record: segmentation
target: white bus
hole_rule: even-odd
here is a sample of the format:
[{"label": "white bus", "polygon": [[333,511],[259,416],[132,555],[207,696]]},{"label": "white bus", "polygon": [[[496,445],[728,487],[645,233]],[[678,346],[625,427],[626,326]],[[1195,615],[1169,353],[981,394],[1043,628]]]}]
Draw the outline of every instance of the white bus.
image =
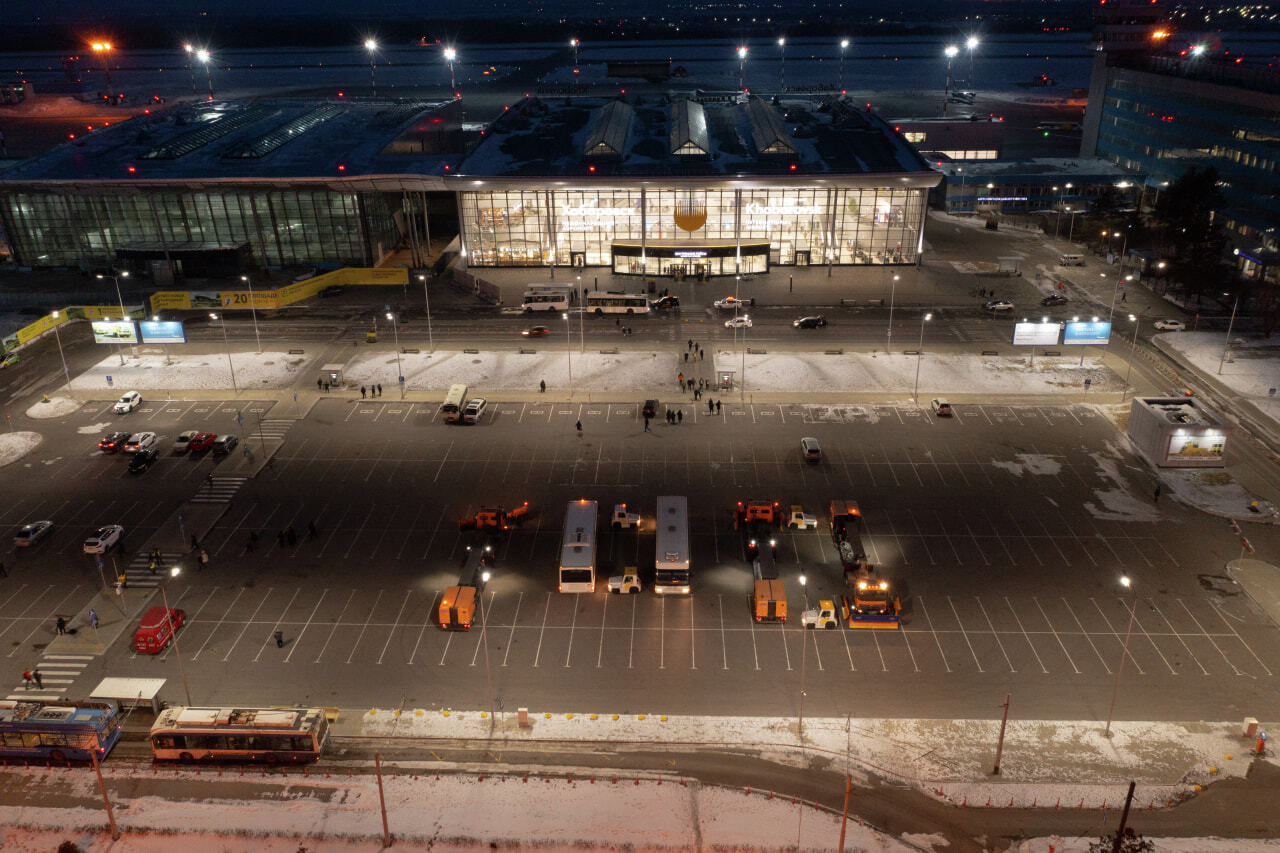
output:
[{"label": "white bus", "polygon": [[260,761],[272,764],[278,763],[311,761],[318,758],[326,743],[330,731],[324,709],[304,708],[252,709],[172,707],[163,710],[149,732],[154,757],[159,760],[198,761]]},{"label": "white bus", "polygon": [[596,501],[584,499],[570,502],[567,507],[559,570],[558,591],[564,593],[593,593],[595,589],[595,550],[598,507]]},{"label": "white bus", "polygon": [[452,384],[447,393],[446,399],[442,405],[441,412],[443,421],[451,423],[460,422],[462,410],[465,403],[468,389],[467,384]]},{"label": "white bus", "polygon": [[689,545],[687,498],[683,496],[659,496],[657,500],[656,523],[656,544],[654,592],[658,594],[689,594],[691,590],[691,566]]},{"label": "white bus", "polygon": [[651,309],[651,303],[647,296],[640,294],[610,293],[593,291],[586,294],[586,310],[598,315],[606,313],[639,314],[648,314]]},{"label": "white bus", "polygon": [[525,312],[548,311],[564,311],[568,309],[573,301],[573,289],[567,285],[530,285],[528,290],[523,294],[522,303],[522,308]]}]

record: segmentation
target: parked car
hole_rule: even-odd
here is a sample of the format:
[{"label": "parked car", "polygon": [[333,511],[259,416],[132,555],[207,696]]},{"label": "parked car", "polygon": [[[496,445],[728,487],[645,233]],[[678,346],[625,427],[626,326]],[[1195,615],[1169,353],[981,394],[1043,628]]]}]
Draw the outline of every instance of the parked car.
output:
[{"label": "parked car", "polygon": [[227,455],[238,443],[238,437],[233,434],[223,434],[213,441],[211,450],[214,455]]},{"label": "parked car", "polygon": [[153,449],[157,441],[157,435],[153,432],[142,432],[131,435],[124,445],[124,451],[127,453],[136,453],[142,450]]},{"label": "parked car", "polygon": [[525,329],[521,332],[522,336],[529,337],[541,337],[548,336],[550,332],[549,328],[545,326],[534,326]]},{"label": "parked car", "polygon": [[952,408],[948,401],[942,398],[933,398],[930,403],[931,410],[935,416],[942,417],[948,417],[952,415]]},{"label": "parked car", "polygon": [[195,430],[189,430],[181,433],[175,438],[173,449],[174,454],[183,454],[189,451],[191,441],[200,433]]},{"label": "parked car", "polygon": [[476,397],[467,402],[462,414],[462,421],[466,424],[475,424],[482,418],[487,408],[487,400],[482,397]]},{"label": "parked car", "polygon": [[6,368],[11,365],[17,363],[20,359],[20,354],[16,351],[12,351],[0,356],[0,368]]},{"label": "parked car", "polygon": [[1185,323],[1181,321],[1172,319],[1163,319],[1155,322],[1154,326],[1157,330],[1170,331],[1181,331],[1185,330]]},{"label": "parked car", "polygon": [[1054,306],[1059,306],[1067,304],[1069,301],[1066,296],[1059,294],[1051,294],[1041,299],[1040,305],[1049,307]]},{"label": "parked car", "polygon": [[994,312],[1012,311],[1015,306],[1010,300],[992,300],[987,302],[984,306],[986,310]]},{"label": "parked car", "polygon": [[117,524],[101,526],[83,542],[83,552],[87,554],[105,554],[118,545],[123,537],[124,528]]},{"label": "parked car", "polygon": [[727,328],[750,328],[753,324],[751,320],[748,316],[738,316],[725,321],[724,326]]},{"label": "parked car", "polygon": [[13,542],[16,547],[28,547],[38,542],[50,533],[53,528],[53,522],[49,520],[41,520],[22,525],[15,534]]},{"label": "parked car", "polygon": [[125,443],[129,438],[131,434],[124,432],[112,432],[101,438],[96,446],[106,453],[115,453],[122,449]]},{"label": "parked car", "polygon": [[657,298],[652,304],[653,310],[665,310],[678,309],[680,305],[679,297],[674,295],[669,295]]},{"label": "parked car", "polygon": [[190,439],[188,445],[190,453],[202,452],[210,449],[219,436],[215,433],[202,432],[197,434]]},{"label": "parked car", "polygon": [[128,469],[129,473],[134,474],[139,474],[144,472],[156,461],[158,454],[154,448],[146,448],[135,453],[129,464]]},{"label": "parked car", "polygon": [[793,321],[793,327],[799,329],[821,328],[826,326],[827,322],[824,316],[806,316]]},{"label": "parked car", "polygon": [[115,414],[123,414],[131,412],[138,407],[142,401],[140,393],[136,391],[128,391],[115,403],[114,410]]},{"label": "parked car", "polygon": [[714,302],[714,307],[718,309],[731,309],[742,306],[746,306],[748,304],[746,300],[742,300],[732,296],[729,296]]}]

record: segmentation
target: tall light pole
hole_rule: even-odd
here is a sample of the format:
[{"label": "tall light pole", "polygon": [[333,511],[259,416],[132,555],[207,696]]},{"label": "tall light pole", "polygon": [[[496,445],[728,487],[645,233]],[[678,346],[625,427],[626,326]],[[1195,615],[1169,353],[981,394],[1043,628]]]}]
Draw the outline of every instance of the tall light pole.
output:
[{"label": "tall light pole", "polygon": [[[128,278],[129,274],[127,270],[123,271],[114,271],[109,275],[113,280],[117,291],[118,303],[121,311],[121,315],[122,322],[127,322],[129,318],[128,314],[123,302],[122,293],[119,282],[120,277]],[[125,363],[123,352],[123,348],[119,352],[122,367]],[[99,273],[95,275],[97,279],[106,279],[104,275]],[[134,355],[137,356],[137,349],[135,345],[134,350]]]},{"label": "tall light pole", "polygon": [[839,80],[839,89],[842,94],[845,90],[844,85],[844,74],[845,52],[849,45],[849,39],[845,38],[840,41]]},{"label": "tall light pole", "polygon": [[930,321],[932,317],[931,312],[923,315],[921,321],[919,342],[917,352],[917,367],[915,377],[915,383],[913,393],[913,401],[918,403],[918,390],[920,370],[922,357],[923,335],[926,322]]},{"label": "tall light pole", "polygon": [[966,47],[968,51],[969,59],[969,75],[967,85],[971,91],[974,87],[974,54],[980,43],[979,39],[975,36],[969,36],[966,41]]},{"label": "tall light pole", "polygon": [[[238,396],[238,388],[236,382],[234,368],[226,329],[225,314],[221,320],[221,324],[230,372],[231,379],[233,386],[233,396]],[[219,320],[219,315],[210,312],[209,316],[211,320]]]},{"label": "tall light pole", "polygon": [[1137,317],[1129,313],[1128,318],[1134,325],[1133,338],[1131,344],[1131,352],[1129,356],[1125,380],[1125,387],[1122,396],[1122,402],[1123,404],[1129,390],[1129,383],[1133,362],[1136,356],[1136,340],[1140,323]]},{"label": "tall light pole", "polygon": [[395,315],[391,312],[387,312],[385,317],[393,323],[393,333],[396,349],[397,371],[397,379],[400,390],[401,399],[404,401],[406,385],[401,362],[401,351],[398,339],[398,324]]},{"label": "tall light pole", "polygon": [[892,343],[892,326],[896,289],[896,285],[899,279],[899,275],[895,274],[892,277],[890,306],[889,317],[887,332],[886,355],[890,354]]},{"label": "tall light pole", "polygon": [[777,42],[780,49],[780,81],[779,92],[785,92],[785,51],[786,41],[785,37],[780,37]]},{"label": "tall light pole", "polygon": [[209,100],[213,100],[214,92],[212,84],[210,67],[211,55],[207,49],[201,48],[196,51],[196,57],[204,66],[206,73]]},{"label": "tall light pole", "polygon": [[64,374],[67,391],[69,396],[71,396],[71,390],[69,382],[69,369],[65,360],[64,352],[60,340],[59,322],[57,322],[59,318],[59,312],[55,310],[51,312],[51,318],[55,321],[53,326],[62,365],[64,370]]},{"label": "tall light pole", "polygon": [[[495,715],[496,705],[492,683],[489,655],[489,648],[487,640],[487,622],[484,609],[484,593],[491,576],[490,572],[486,571],[481,574],[482,585],[480,591],[480,617],[482,625],[481,634],[485,657],[486,683],[490,701],[490,728],[492,733]],[[485,544],[485,550],[489,551],[492,547]]]},{"label": "tall light pole", "polygon": [[570,399],[572,399],[573,393],[572,363],[571,344],[571,330],[568,312],[563,312],[562,317],[565,323],[566,333],[566,352],[568,359],[568,372]]},{"label": "tall light pole", "polygon": [[94,53],[102,58],[102,67],[104,74],[104,88],[109,96],[112,92],[112,88],[109,65],[109,54],[113,48],[112,42],[94,42],[90,45]]},{"label": "tall light pole", "polygon": [[739,46],[736,51],[739,61],[739,92],[745,91],[744,79],[745,69],[745,61],[749,49],[745,46]]},{"label": "tall light pole", "polygon": [[584,310],[585,295],[582,289],[581,275],[577,276],[576,294],[578,303],[577,308],[580,320],[580,354],[585,355],[585,337],[584,326],[585,308]]},{"label": "tall light pole", "polygon": [[[1128,624],[1122,648],[1122,655],[1116,673],[1113,685],[1113,695],[1111,699],[1104,736],[1111,737],[1110,728],[1113,716],[1121,676],[1128,653],[1128,646],[1136,612],[1137,600],[1136,594],[1130,608]],[[1122,587],[1127,590],[1131,587],[1132,581],[1128,576],[1121,576],[1119,580]]]},{"label": "tall light pole", "polygon": [[[172,614],[167,599],[166,583],[161,583],[162,600],[165,608],[166,618],[169,622],[169,628],[182,679],[188,707],[192,704],[191,696],[183,662],[181,656],[178,638],[177,628],[174,624]],[[175,565],[170,570],[170,577],[175,577],[180,574],[180,568]]]},{"label": "tall light pole", "polygon": [[1218,375],[1222,374],[1226,358],[1229,350],[1232,332],[1239,302],[1239,293],[1237,293],[1232,310],[1226,337],[1223,354],[1219,366]]},{"label": "tall light pole", "polygon": [[575,37],[570,39],[570,44],[573,54],[573,65],[576,70],[578,64],[578,50],[580,42],[578,38]]},{"label": "tall light pole", "polygon": [[429,351],[433,353],[434,349],[431,320],[429,297],[427,278],[425,275],[420,274],[416,277],[422,282],[424,290],[424,299],[426,307],[426,314],[428,327],[429,341]]},{"label": "tall light pole", "polygon": [[943,115],[946,115],[947,111],[951,84],[952,62],[959,51],[958,47],[954,45],[949,45],[945,48],[944,53],[947,59],[946,80],[944,90]]},{"label": "tall light pole", "polygon": [[457,51],[452,47],[446,47],[443,52],[443,57],[449,66],[450,74],[450,91],[451,95],[456,95],[456,83],[454,71],[454,66],[457,56]]},{"label": "tall light pole", "polygon": [[[805,695],[805,679],[807,648],[807,637],[802,627],[802,663],[800,689],[798,723],[798,737],[803,745],[803,707]],[[801,573],[799,580],[802,590],[805,611],[808,609],[807,588],[807,577]]]},{"label": "tall light pole", "polygon": [[[162,347],[164,351],[167,365],[171,365],[172,363],[167,343],[163,343]],[[153,315],[152,320],[154,322],[160,322],[160,315]]]},{"label": "tall light pole", "polygon": [[196,94],[197,90],[196,78],[194,66],[194,57],[195,49],[193,44],[189,42],[183,45],[186,56],[186,65],[191,77],[192,94]]},{"label": "tall light pole", "polygon": [[254,328],[258,354],[262,354],[262,349],[260,341],[258,325],[256,319],[256,310],[255,297],[251,279],[248,275],[241,275],[240,280],[246,283],[249,291],[249,298]]},{"label": "tall light pole", "polygon": [[370,73],[372,96],[376,98],[376,53],[378,46],[377,42],[373,38],[369,38],[364,41],[364,47],[369,53]]}]

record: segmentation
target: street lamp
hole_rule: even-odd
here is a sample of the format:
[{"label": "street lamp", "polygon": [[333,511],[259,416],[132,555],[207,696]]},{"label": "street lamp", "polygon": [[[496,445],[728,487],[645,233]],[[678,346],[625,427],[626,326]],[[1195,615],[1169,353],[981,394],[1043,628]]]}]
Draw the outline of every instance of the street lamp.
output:
[{"label": "street lamp", "polygon": [[239,280],[246,283],[249,291],[249,298],[257,346],[257,353],[261,355],[262,349],[260,341],[258,325],[256,319],[256,312],[255,297],[250,276],[242,275]]},{"label": "street lamp", "polygon": [[951,83],[952,65],[952,61],[959,52],[959,48],[954,45],[949,45],[945,48],[944,53],[947,59],[946,80],[944,92],[943,115],[946,115]]},{"label": "street lamp", "polygon": [[64,352],[60,340],[59,322],[57,322],[59,318],[59,312],[55,310],[51,312],[51,316],[54,321],[53,326],[63,368],[66,386],[69,397],[71,394],[71,390],[69,382],[69,369],[65,360]]},{"label": "street lamp", "polygon": [[1223,367],[1229,351],[1231,336],[1233,330],[1234,322],[1239,302],[1239,293],[1237,293],[1234,303],[1224,345],[1224,350],[1219,367],[1218,374],[1221,375],[1223,371]]},{"label": "street lamp", "polygon": [[739,83],[738,88],[740,92],[745,90],[744,80],[745,66],[745,60],[748,53],[748,48],[744,46],[737,47],[737,55],[739,59],[740,66]]},{"label": "street lamp", "polygon": [[206,73],[209,100],[213,100],[214,92],[211,77],[211,71],[210,67],[211,55],[207,49],[201,48],[196,51],[196,59],[204,65]]},{"label": "street lamp", "polygon": [[103,41],[105,42],[93,42],[91,45],[93,52],[101,57],[104,76],[105,90],[109,96],[112,91],[112,87],[110,75],[108,55],[113,49],[112,43]]},{"label": "street lamp", "polygon": [[569,321],[569,314],[566,312],[561,315],[565,323],[566,333],[566,352],[568,359],[568,369],[569,389],[570,399],[572,399],[573,393],[572,363],[571,346],[571,329]]},{"label": "street lamp", "polygon": [[364,48],[369,52],[370,60],[370,71],[372,95],[376,98],[376,68],[375,59],[378,46],[376,40],[369,38],[364,41]]},{"label": "street lamp", "polygon": [[[234,368],[226,328],[225,315],[221,321],[222,330],[230,372],[231,379],[233,386],[233,396],[238,396],[238,389],[236,383]],[[212,320],[219,320],[219,316],[215,313],[210,313],[208,317]]]},{"label": "street lamp", "polygon": [[427,283],[427,276],[420,274],[416,277],[422,282],[424,290],[424,298],[426,306],[426,314],[428,327],[429,341],[429,351],[433,353],[434,349],[431,320],[428,288]]},{"label": "street lamp", "polygon": [[1129,356],[1125,380],[1125,387],[1122,396],[1122,404],[1127,396],[1129,388],[1129,383],[1133,362],[1136,356],[1136,342],[1140,320],[1134,315],[1129,313],[1128,318],[1134,325],[1133,338],[1131,344],[1131,352]]},{"label": "street lamp", "polygon": [[[800,689],[798,723],[798,737],[803,745],[803,704],[805,696],[805,678],[807,647],[807,638],[802,627],[802,663]],[[807,587],[807,577],[801,573],[799,580],[804,598],[804,608],[808,610]]]},{"label": "street lamp", "polygon": [[575,37],[570,39],[570,43],[573,53],[573,64],[575,69],[578,67],[578,50],[580,42],[578,38]]},{"label": "street lamp", "polygon": [[[489,648],[487,640],[487,622],[484,609],[484,596],[485,588],[491,576],[490,572],[486,571],[481,574],[482,584],[479,597],[480,601],[479,605],[481,624],[481,635],[484,648],[486,683],[490,701],[490,728],[492,733],[495,717],[495,701],[492,683],[489,655]],[[491,551],[491,546],[485,545],[486,552]]]},{"label": "street lamp", "polygon": [[[174,625],[172,613],[167,600],[167,584],[161,583],[162,600],[165,608],[166,618],[169,622],[169,628],[183,683],[187,704],[191,706],[191,696],[183,662],[181,656],[176,625]],[[180,573],[180,568],[175,565],[170,570],[170,577],[177,577]]]},{"label": "street lamp", "polygon": [[[166,360],[166,365],[171,365],[172,363],[167,342],[162,345]],[[157,323],[160,322],[160,315],[153,315],[152,321]]]},{"label": "street lamp", "polygon": [[[1110,705],[1104,736],[1111,737],[1110,729],[1121,675],[1124,667],[1125,660],[1128,656],[1128,646],[1136,612],[1137,600],[1136,594],[1130,608],[1128,624],[1122,648],[1122,654],[1113,685],[1113,694]],[[1122,587],[1127,590],[1131,587],[1132,581],[1127,575],[1122,575],[1119,580]]]},{"label": "street lamp", "polygon": [[917,350],[917,368],[915,378],[915,384],[913,392],[913,401],[918,403],[918,388],[921,362],[922,358],[923,335],[926,322],[930,321],[932,317],[931,312],[923,314],[921,321],[919,342]]},{"label": "street lamp", "polygon": [[454,70],[454,66],[457,56],[457,51],[452,47],[446,47],[443,52],[444,58],[449,65],[450,73],[450,90],[451,94],[456,94],[456,84]]},{"label": "street lamp", "polygon": [[192,94],[196,94],[197,89],[196,78],[194,67],[194,57],[195,47],[189,42],[182,45],[186,54],[186,65],[191,77]]},{"label": "street lamp", "polygon": [[[121,311],[122,321],[128,321],[129,317],[124,305],[119,282],[120,277],[129,278],[129,273],[127,270],[118,272],[114,270],[110,275],[114,282],[117,291],[118,303]],[[119,353],[122,367],[125,363],[123,354],[122,349]],[[100,280],[105,279],[104,275],[99,273],[95,277]],[[134,355],[137,356],[137,350],[135,345],[134,350]]]},{"label": "street lamp", "polygon": [[890,306],[889,317],[887,332],[886,355],[890,354],[892,345],[892,324],[896,289],[896,285],[899,279],[899,275],[895,274],[892,277]]},{"label": "street lamp", "polygon": [[966,45],[969,55],[969,77],[967,84],[971,91],[974,87],[973,79],[974,77],[974,54],[980,43],[979,39],[975,36],[969,36],[966,41]]},{"label": "street lamp", "polygon": [[402,368],[401,359],[401,351],[398,339],[398,324],[395,315],[391,312],[387,312],[385,317],[393,323],[393,334],[396,348],[397,370],[397,377],[400,390],[401,399],[404,400],[405,396],[405,380]]},{"label": "street lamp", "polygon": [[845,91],[844,86],[844,70],[845,52],[849,44],[848,38],[840,40],[839,86],[839,90],[843,93]]},{"label": "street lamp", "polygon": [[781,58],[780,65],[780,83],[779,92],[785,92],[785,51],[786,41],[785,37],[780,37],[777,42],[780,49],[780,54]]}]

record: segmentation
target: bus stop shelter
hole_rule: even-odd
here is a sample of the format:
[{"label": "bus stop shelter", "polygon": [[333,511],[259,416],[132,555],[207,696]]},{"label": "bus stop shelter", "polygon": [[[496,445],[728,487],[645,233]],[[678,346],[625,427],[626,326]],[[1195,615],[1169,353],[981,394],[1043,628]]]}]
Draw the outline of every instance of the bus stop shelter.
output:
[{"label": "bus stop shelter", "polygon": [[148,703],[155,714],[159,714],[161,709],[157,696],[167,679],[159,678],[138,678],[110,677],[102,680],[90,694],[90,699],[113,699],[120,703],[123,708]]}]

